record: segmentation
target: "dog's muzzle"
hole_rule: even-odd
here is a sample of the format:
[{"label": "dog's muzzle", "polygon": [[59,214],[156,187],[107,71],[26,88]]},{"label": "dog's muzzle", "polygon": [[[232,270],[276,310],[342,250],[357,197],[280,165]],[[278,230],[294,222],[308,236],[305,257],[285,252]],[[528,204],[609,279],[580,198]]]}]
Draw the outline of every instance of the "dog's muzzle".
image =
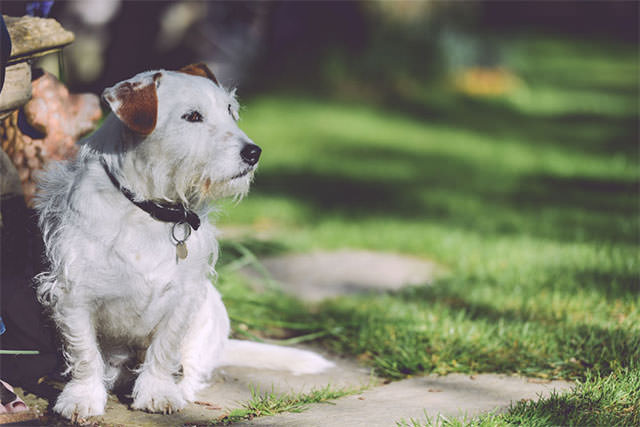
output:
[{"label": "dog's muzzle", "polygon": [[261,153],[261,148],[255,144],[247,143],[243,148],[240,153],[240,155],[243,161],[253,167],[258,161]]}]

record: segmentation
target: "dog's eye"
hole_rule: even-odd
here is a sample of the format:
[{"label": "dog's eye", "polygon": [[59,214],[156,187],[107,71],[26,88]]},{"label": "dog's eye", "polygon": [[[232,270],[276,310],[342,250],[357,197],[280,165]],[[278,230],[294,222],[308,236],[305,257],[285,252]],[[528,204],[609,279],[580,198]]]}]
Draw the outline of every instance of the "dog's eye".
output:
[{"label": "dog's eye", "polygon": [[189,122],[201,122],[203,121],[203,117],[198,111],[194,110],[184,114],[181,118]]}]

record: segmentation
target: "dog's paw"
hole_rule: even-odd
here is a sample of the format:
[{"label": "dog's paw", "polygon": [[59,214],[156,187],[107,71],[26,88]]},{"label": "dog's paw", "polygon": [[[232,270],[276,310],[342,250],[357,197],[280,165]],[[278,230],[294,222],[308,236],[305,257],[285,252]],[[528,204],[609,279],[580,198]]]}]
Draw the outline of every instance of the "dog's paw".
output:
[{"label": "dog's paw", "polygon": [[179,386],[175,383],[171,377],[163,378],[157,378],[147,373],[143,372],[138,378],[135,383],[133,391],[133,401],[132,408],[145,411],[168,414],[181,410],[187,403]]},{"label": "dog's paw", "polygon": [[59,396],[53,409],[57,413],[75,422],[90,416],[103,415],[107,399],[107,392],[103,383],[99,380],[89,380],[83,381],[71,380],[64,388],[62,392]]}]

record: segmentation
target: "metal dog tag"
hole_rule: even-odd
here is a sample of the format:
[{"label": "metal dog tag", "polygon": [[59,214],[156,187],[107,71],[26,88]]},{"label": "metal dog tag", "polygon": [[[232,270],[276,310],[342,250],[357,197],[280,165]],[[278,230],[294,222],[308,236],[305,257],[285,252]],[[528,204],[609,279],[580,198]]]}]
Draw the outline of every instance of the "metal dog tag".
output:
[{"label": "metal dog tag", "polygon": [[176,248],[176,257],[183,260],[187,257],[188,253],[187,247],[185,241],[181,241],[177,243]]},{"label": "metal dog tag", "polygon": [[[188,252],[186,244],[186,241],[189,237],[191,233],[191,226],[186,223],[175,223],[171,230],[171,236],[176,246],[176,263],[187,258]],[[183,228],[183,236],[180,240],[176,235],[176,228],[181,225]]]}]

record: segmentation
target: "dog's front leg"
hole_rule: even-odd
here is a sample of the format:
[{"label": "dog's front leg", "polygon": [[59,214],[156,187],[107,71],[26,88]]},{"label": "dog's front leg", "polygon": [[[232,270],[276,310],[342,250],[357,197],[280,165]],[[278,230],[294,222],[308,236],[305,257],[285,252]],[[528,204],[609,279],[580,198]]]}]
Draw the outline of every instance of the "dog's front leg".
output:
[{"label": "dog's front leg", "polygon": [[185,297],[167,314],[155,329],[151,344],[147,349],[144,362],[141,367],[133,389],[133,408],[152,412],[171,413],[182,409],[186,403],[183,393],[175,382],[174,375],[178,373],[181,357],[180,346],[192,315],[189,308],[191,300]]},{"label": "dog's front leg", "polygon": [[64,308],[54,313],[65,343],[65,356],[72,378],[65,386],[54,407],[54,411],[69,419],[75,420],[91,416],[103,414],[107,398],[107,393],[104,382],[104,363],[98,346],[94,324],[89,310],[81,304],[66,304]]}]

